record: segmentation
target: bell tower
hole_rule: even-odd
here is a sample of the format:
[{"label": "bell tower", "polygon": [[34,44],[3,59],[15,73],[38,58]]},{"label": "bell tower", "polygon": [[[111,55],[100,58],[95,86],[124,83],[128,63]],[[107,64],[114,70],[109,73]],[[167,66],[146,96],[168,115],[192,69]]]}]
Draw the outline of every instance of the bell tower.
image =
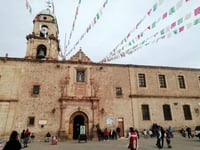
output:
[{"label": "bell tower", "polygon": [[56,18],[50,9],[46,9],[37,14],[34,20],[33,21],[34,26],[33,27],[33,32],[30,34],[26,36],[27,42],[27,47],[25,59],[33,59],[52,60],[58,60],[58,55],[60,50],[59,43],[58,35],[59,33],[58,26],[56,20]]}]

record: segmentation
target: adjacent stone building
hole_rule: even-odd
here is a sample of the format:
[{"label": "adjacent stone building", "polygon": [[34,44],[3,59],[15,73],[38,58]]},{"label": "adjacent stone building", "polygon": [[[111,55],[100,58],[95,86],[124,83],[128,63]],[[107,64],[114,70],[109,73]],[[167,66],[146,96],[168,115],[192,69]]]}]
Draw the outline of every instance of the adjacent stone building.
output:
[{"label": "adjacent stone building", "polygon": [[63,138],[72,139],[77,139],[81,129],[90,138],[96,138],[96,124],[103,128],[114,129],[119,126],[121,130],[121,136],[127,136],[127,130],[131,125],[139,130],[149,129],[154,122],[166,128],[171,125],[175,130],[187,126],[193,127],[197,124],[200,124],[200,69],[179,68],[155,66],[146,66],[96,63],[92,62],[84,53],[81,49],[72,57],[68,60],[58,60],[59,50],[60,52],[58,36],[59,32],[55,16],[48,10],[43,10],[35,17],[34,22],[33,32],[27,36],[27,49],[25,58],[18,58],[0,57],[0,137],[7,136],[14,129],[20,132],[28,127],[30,131],[35,133],[36,137],[43,137],[48,131]]}]

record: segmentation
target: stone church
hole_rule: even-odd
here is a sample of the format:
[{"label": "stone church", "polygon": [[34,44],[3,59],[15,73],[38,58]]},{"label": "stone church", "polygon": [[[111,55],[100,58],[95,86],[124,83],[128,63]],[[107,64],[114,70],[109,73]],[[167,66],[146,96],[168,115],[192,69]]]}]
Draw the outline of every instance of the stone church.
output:
[{"label": "stone church", "polygon": [[200,124],[200,69],[182,68],[154,66],[130,65],[96,63],[90,60],[81,48],[77,53],[68,60],[59,60],[58,58],[60,49],[58,36],[59,32],[55,16],[48,10],[42,10],[35,18],[33,22],[33,32],[27,35],[27,48],[25,58],[20,58],[0,57],[0,139],[9,135],[12,130],[16,130],[19,132],[26,128],[35,133],[36,137],[43,137],[49,131],[53,135],[57,135],[61,138],[72,139],[77,139],[80,133],[80,129],[83,128],[83,132],[90,138],[96,138],[96,126],[99,125],[101,129],[107,128],[110,130],[120,126],[120,135],[126,137],[129,127],[134,127],[140,131],[144,129],[150,129],[153,123],[157,123],[165,128],[171,126],[176,130],[186,126],[194,127],[195,125]]}]

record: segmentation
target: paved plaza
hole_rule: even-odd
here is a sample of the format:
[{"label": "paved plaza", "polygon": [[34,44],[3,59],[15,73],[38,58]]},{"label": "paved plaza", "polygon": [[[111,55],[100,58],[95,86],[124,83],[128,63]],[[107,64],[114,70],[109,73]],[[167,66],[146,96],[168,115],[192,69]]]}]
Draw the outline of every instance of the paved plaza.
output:
[{"label": "paved plaza", "polygon": [[[77,140],[70,140],[63,142],[59,142],[58,145],[51,145],[50,143],[35,141],[32,143],[30,143],[28,147],[23,150],[126,150],[127,148],[127,142],[128,144],[127,138],[122,138],[117,140],[101,141],[100,142],[95,140],[91,141],[87,141],[87,143],[86,143],[83,141],[82,140],[79,144]],[[200,141],[197,137],[190,139],[182,137],[180,134],[175,134],[175,136],[176,137],[172,138],[172,149],[179,150],[200,150]],[[147,138],[141,137],[139,140],[139,150],[151,150],[158,149],[155,144],[156,142],[156,138]],[[164,145],[164,150],[168,149],[166,143],[166,141]]]}]

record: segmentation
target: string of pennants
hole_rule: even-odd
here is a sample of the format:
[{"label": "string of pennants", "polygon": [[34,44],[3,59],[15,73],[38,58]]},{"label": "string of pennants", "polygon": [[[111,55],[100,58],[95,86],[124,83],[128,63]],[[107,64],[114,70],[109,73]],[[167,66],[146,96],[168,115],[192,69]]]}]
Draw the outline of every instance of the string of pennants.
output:
[{"label": "string of pennants", "polygon": [[66,44],[65,49],[67,49],[70,43],[70,41],[72,36],[73,30],[74,32],[75,25],[77,18],[79,10],[80,4],[81,4],[81,0],[79,0],[78,4],[76,8],[75,16],[73,21],[72,28],[70,32],[70,33],[67,45]]},{"label": "string of pennants", "polygon": [[[136,22],[138,23],[130,30],[131,31],[127,33],[129,34],[125,34],[127,35],[120,41],[122,42],[119,42],[115,48],[110,52],[110,53],[112,56],[114,52],[115,54],[115,51],[117,51],[119,47],[123,45],[123,44],[127,42],[127,41],[131,36],[131,34],[133,34],[145,20],[145,18],[146,20],[148,16],[149,17],[154,13],[156,12],[159,7],[163,4],[164,0],[159,0],[158,2],[154,3],[154,5],[149,9],[148,10],[146,14],[138,21],[140,22]],[[104,57],[103,61],[105,59]]]},{"label": "string of pennants", "polygon": [[28,10],[31,15],[32,13],[32,8],[28,0],[25,0],[25,6],[27,10]]},{"label": "string of pennants", "polygon": [[[54,15],[55,13],[55,8],[53,0],[47,0],[46,4],[47,4],[48,9],[51,9],[51,11]],[[29,1],[27,0],[25,0],[25,6],[27,10],[28,10],[31,15],[32,13],[32,7]]]},{"label": "string of pennants", "polygon": [[[125,38],[109,53],[109,55],[104,58],[99,62],[103,63],[108,62],[113,60],[116,59],[121,58],[118,56],[120,56],[124,57],[126,53],[123,51],[127,51],[127,48],[130,52],[131,51],[130,48],[131,46],[133,50],[134,49],[138,48],[139,42],[145,35],[148,31],[155,29],[158,24],[159,23],[169,17],[176,13],[183,5],[183,4],[187,4],[190,0],[179,0],[176,4],[175,6],[169,7],[171,8],[167,11],[166,11],[159,17],[149,25],[139,34],[134,38],[130,40],[129,41],[130,33],[132,33],[133,32],[129,32]],[[151,10],[155,10],[156,7],[155,7],[157,3],[155,5],[154,3],[153,9],[151,9],[148,11],[146,16],[150,16],[149,15],[151,11]],[[191,13],[187,13],[185,17],[186,20],[190,18],[191,18]],[[149,39],[153,37],[156,37],[159,32],[156,32],[155,34],[150,37],[146,38]],[[181,24],[183,22],[183,18],[180,18],[177,24]],[[176,22],[173,22],[172,27],[174,27],[176,26]],[[146,40],[144,40],[140,43],[144,43],[142,44],[146,43],[144,42]],[[164,29],[160,30],[163,32],[164,32]],[[135,28],[136,30],[137,28],[137,24]],[[160,2],[159,0],[159,4],[162,4]],[[151,43],[147,44],[148,45]],[[128,54],[130,54],[129,52]]]},{"label": "string of pennants", "polygon": [[67,52],[66,50],[64,54],[66,55],[64,57],[69,55],[72,51],[76,49],[76,48],[80,42],[85,36],[85,35],[89,33],[90,30],[91,32],[92,27],[94,27],[97,22],[98,20],[99,22],[99,20],[103,14],[103,10],[106,6],[108,2],[108,0],[106,0],[103,4],[99,11],[98,11],[93,19],[90,24],[89,24],[84,32],[80,37],[73,47],[74,48],[72,48]]},{"label": "string of pennants", "polygon": [[[176,13],[183,5],[183,4],[187,4],[187,3],[192,0],[178,0],[178,2],[167,11],[166,11],[154,21],[145,28],[145,29],[132,39],[130,39],[131,35],[132,34],[137,30],[147,17],[151,16],[159,7],[163,4],[164,0],[158,0],[147,12],[137,23],[134,27],[134,28],[130,30],[123,40],[119,43],[117,45],[109,54],[109,55],[104,58],[99,63],[103,63],[111,61],[120,58],[125,57],[142,48],[151,44],[159,42],[159,41],[164,39],[169,38],[173,35],[177,35],[177,34],[181,33],[187,29],[189,29],[193,26],[200,24],[200,17],[196,17],[200,14],[200,6],[195,9],[191,12],[187,13],[183,16],[167,25],[167,26],[159,31],[156,32],[150,36],[145,39],[144,38],[147,32],[156,29],[157,25],[162,21],[166,20],[169,17]],[[79,0],[79,2],[76,8],[75,16],[73,22],[72,27],[68,41],[67,45],[65,47],[64,55],[62,54],[60,55],[64,58],[69,55],[72,51],[76,49],[77,46],[80,42],[85,36],[87,34],[88,34],[98,21],[101,17],[103,13],[103,9],[104,9],[108,2],[108,0],[105,1],[102,6],[86,29],[72,48],[67,53],[67,49],[70,44],[71,37],[75,27],[76,20],[78,15],[79,9],[81,2],[81,0]],[[32,8],[28,0],[26,0],[26,5],[25,3],[26,9],[30,12],[28,13],[32,13]],[[54,6],[53,1],[51,2],[48,0],[47,5],[48,3],[48,7],[53,9],[52,12],[54,13],[55,9]],[[193,15],[195,17],[192,21],[191,19]]]},{"label": "string of pennants", "polygon": [[[112,60],[124,57],[128,54],[129,55],[138,50],[142,48],[151,44],[159,42],[159,41],[164,39],[169,38],[174,35],[179,35],[177,34],[181,33],[187,29],[189,29],[193,26],[200,24],[200,17],[195,17],[200,14],[200,6],[194,10],[194,14],[195,18],[191,21],[188,20],[192,17],[189,17],[188,19],[188,15],[192,13],[191,12],[186,14],[185,16],[173,22],[166,27],[161,30],[160,31],[155,33],[151,36],[142,41],[137,43],[133,46],[130,46],[126,49],[109,58],[109,57],[100,62],[102,63],[112,61]],[[184,22],[183,20],[184,17]]]}]

